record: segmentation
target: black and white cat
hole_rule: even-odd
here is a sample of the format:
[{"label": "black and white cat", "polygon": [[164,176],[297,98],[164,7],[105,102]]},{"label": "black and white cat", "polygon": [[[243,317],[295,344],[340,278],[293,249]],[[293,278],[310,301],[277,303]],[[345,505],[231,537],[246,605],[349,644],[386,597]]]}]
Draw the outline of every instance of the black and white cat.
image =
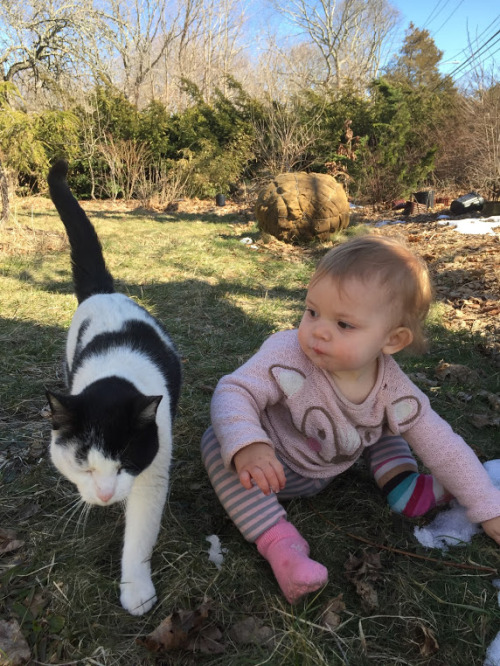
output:
[{"label": "black and white cat", "polygon": [[77,487],[82,499],[88,504],[105,506],[118,502],[125,503],[125,526],[120,591],[121,605],[132,614],[140,615],[149,610],[157,599],[151,576],[150,556],[158,536],[163,508],[167,495],[172,448],[172,423],[179,395],[181,380],[180,362],[173,343],[160,323],[138,304],[123,294],[115,293],[111,274],[107,270],[95,229],[71,192],[66,180],[68,166],[61,159],[50,169],[48,180],[51,197],[64,224],[70,243],[74,288],[79,305],[72,320],[66,342],[67,393],[46,391],[52,415],[51,457],[56,468]]}]

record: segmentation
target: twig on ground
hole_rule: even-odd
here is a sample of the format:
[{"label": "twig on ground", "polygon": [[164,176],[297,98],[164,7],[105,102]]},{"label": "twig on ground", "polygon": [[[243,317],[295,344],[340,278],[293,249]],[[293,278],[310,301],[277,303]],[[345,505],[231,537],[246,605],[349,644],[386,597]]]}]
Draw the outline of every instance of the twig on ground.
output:
[{"label": "twig on ground", "polygon": [[472,570],[498,575],[498,570],[494,568],[473,564],[457,563],[430,557],[396,548],[378,543],[361,536],[345,531],[339,526],[335,524],[314,507],[310,501],[311,509],[326,522],[337,530],[341,531],[347,536],[353,539],[364,543],[373,547],[409,557],[440,564],[445,566],[463,569]]}]

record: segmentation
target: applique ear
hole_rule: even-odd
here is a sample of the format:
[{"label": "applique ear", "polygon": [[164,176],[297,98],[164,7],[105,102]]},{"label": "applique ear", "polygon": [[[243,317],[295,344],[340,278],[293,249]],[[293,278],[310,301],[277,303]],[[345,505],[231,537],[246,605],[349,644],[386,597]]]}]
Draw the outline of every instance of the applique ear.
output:
[{"label": "applique ear", "polygon": [[399,399],[393,402],[391,412],[387,414],[388,417],[389,425],[394,432],[398,432],[400,426],[409,425],[419,416],[421,409],[421,404],[414,396],[407,396]]},{"label": "applique ear", "polygon": [[52,425],[54,430],[67,429],[72,425],[74,418],[74,401],[72,397],[64,394],[54,392],[47,389],[46,391],[46,395],[51,412],[52,420]]},{"label": "applique ear", "polygon": [[299,371],[281,366],[276,365],[271,367],[271,372],[276,381],[287,397],[291,397],[301,389],[305,381],[305,376]]}]

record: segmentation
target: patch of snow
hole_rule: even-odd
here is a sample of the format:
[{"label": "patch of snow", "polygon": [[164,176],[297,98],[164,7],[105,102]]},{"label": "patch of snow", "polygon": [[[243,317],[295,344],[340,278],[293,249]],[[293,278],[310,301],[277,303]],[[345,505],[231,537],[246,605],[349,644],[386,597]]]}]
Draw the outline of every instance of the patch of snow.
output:
[{"label": "patch of snow", "polygon": [[494,216],[486,219],[478,218],[469,218],[454,220],[440,221],[439,224],[444,226],[448,226],[454,229],[459,233],[477,235],[496,235],[495,228],[500,228],[500,216]]}]

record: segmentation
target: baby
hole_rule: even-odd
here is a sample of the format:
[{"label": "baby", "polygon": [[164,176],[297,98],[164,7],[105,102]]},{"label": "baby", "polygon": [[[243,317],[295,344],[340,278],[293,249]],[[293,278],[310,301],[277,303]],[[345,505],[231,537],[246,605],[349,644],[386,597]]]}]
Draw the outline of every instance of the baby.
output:
[{"label": "baby", "polygon": [[[433,296],[427,267],[402,244],[394,239],[368,235],[337,245],[322,258],[310,282],[306,298],[305,311],[298,329],[279,332],[271,336],[254,356],[233,373],[222,378],[214,393],[211,409],[212,425],[202,439],[202,456],[212,484],[221,503],[245,539],[256,544],[258,551],[269,563],[285,597],[291,604],[327,583],[328,569],[309,557],[309,545],[289,521],[280,500],[315,495],[364,454],[370,470],[393,510],[409,516],[421,515],[454,496],[465,507],[470,521],[481,523],[486,533],[500,545],[500,495],[473,451],[430,406],[429,399],[404,374],[391,355],[409,346],[419,351],[426,346],[422,328]],[[420,474],[408,443],[433,474]]]}]

